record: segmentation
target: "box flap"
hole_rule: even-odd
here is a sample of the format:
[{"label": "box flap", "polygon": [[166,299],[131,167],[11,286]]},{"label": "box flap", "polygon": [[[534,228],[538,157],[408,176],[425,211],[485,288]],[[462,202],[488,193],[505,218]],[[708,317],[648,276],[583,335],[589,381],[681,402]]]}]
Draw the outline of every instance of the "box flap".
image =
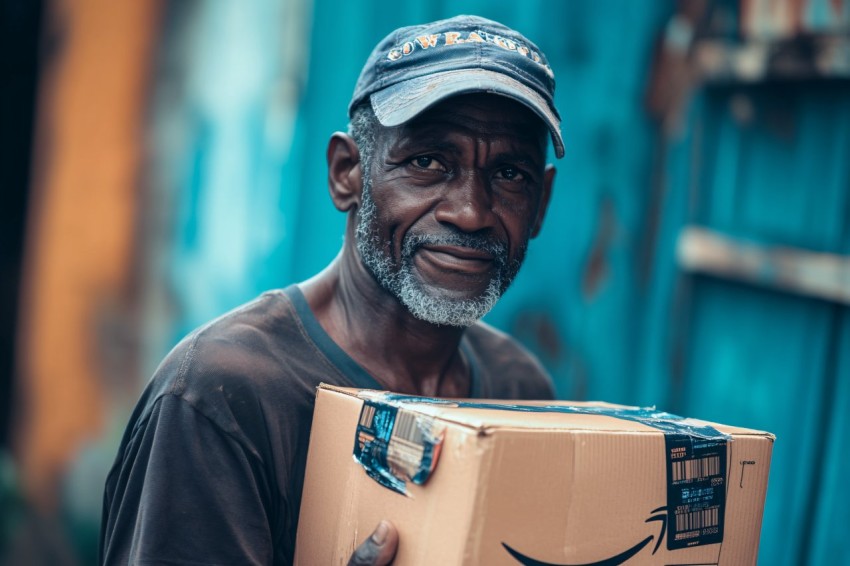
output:
[{"label": "box flap", "polygon": [[734,436],[751,435],[764,437],[772,441],[774,436],[766,432],[676,416],[650,407],[644,408],[600,402],[548,401],[523,401],[518,403],[502,400],[484,400],[446,399],[397,394],[384,391],[334,387],[323,384],[319,387],[373,402],[388,403],[425,416],[462,426],[471,427],[482,433],[488,433],[501,428],[520,429],[529,428],[551,430],[563,430],[597,432],[627,432],[656,434],[665,430],[700,436],[714,437],[717,433]]}]

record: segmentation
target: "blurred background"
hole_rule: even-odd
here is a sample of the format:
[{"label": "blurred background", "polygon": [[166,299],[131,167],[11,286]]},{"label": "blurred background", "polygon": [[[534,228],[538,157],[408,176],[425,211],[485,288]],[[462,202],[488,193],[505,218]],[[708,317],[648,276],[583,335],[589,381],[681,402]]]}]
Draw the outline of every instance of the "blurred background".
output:
[{"label": "blurred background", "polygon": [[469,12],[497,19],[526,33],[546,52],[554,69],[566,143],[546,224],[515,284],[487,320],[522,340],[551,370],[560,398],[656,406],[669,412],[771,431],[777,435],[763,526],[760,565],[849,565],[850,452],[850,0],[533,0],[517,1],[165,0],[0,0],[0,497],[0,564],[93,564],[96,558],[103,483],[135,400],[162,356],[190,329],[262,292],[310,277],[332,259],[340,247],[344,221],[327,197],[324,149],[331,132],[347,127],[346,106],[361,66],[376,41],[396,27]]}]

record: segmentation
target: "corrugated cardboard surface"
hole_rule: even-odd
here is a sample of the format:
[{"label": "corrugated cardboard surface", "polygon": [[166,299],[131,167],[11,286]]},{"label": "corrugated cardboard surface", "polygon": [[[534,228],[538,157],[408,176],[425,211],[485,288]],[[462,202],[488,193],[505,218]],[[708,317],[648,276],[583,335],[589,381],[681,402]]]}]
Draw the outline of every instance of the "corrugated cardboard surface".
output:
[{"label": "corrugated cardboard surface", "polygon": [[724,542],[668,551],[666,538],[656,549],[664,522],[657,510],[667,504],[667,477],[664,433],[643,424],[605,416],[514,412],[415,404],[415,409],[438,419],[446,428],[442,448],[435,470],[424,486],[407,483],[407,496],[397,493],[372,480],[352,455],[358,419],[363,402],[356,391],[322,387],[318,393],[297,539],[296,564],[346,564],[354,548],[368,536],[381,519],[390,519],[400,530],[400,543],[395,565],[455,564],[506,565],[522,564],[503,545],[543,563],[567,565],[594,564],[639,547],[630,560],[601,564],[717,564],[735,566],[755,564],[773,437],[767,433],[717,425],[717,429],[733,436],[727,445],[726,504]]}]

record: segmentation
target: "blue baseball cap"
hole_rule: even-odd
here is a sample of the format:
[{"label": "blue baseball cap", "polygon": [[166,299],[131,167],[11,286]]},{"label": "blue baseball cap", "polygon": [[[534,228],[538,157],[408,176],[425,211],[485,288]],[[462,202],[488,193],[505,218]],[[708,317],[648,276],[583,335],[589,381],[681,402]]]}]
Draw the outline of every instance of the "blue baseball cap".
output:
[{"label": "blue baseball cap", "polygon": [[554,105],[554,74],[545,56],[536,45],[521,34],[497,22],[475,16],[463,15],[431,23],[401,28],[391,33],[376,46],[361,72],[349,108],[349,117],[356,106],[369,99],[379,123],[388,127],[401,125],[435,104],[449,97],[476,92],[491,93],[508,97],[525,105],[541,118],[550,131],[556,157],[564,156],[564,145],[560,130],[560,116]]}]

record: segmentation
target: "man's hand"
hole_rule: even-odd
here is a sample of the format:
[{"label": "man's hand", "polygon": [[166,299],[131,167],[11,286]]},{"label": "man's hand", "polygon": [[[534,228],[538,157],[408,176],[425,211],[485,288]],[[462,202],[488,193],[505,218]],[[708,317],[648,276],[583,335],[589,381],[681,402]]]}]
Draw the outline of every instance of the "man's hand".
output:
[{"label": "man's hand", "polygon": [[395,556],[398,544],[398,532],[394,525],[388,521],[384,520],[379,524],[375,530],[354,552],[347,566],[385,566],[390,564]]}]

